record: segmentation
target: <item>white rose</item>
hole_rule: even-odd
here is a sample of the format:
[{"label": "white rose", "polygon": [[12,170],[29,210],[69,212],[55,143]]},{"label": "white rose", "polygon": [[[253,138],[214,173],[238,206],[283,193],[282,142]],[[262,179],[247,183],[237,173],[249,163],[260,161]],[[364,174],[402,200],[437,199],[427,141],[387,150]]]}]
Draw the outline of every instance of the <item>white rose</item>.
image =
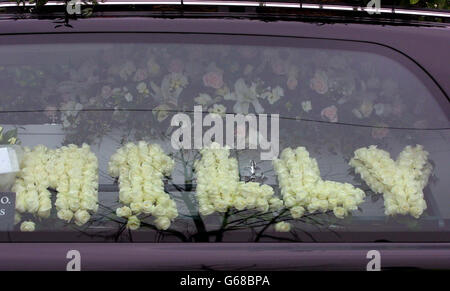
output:
[{"label": "white rose", "polygon": [[200,205],[199,212],[203,215],[205,216],[214,213],[214,209],[212,205]]},{"label": "white rose", "polygon": [[274,197],[269,200],[270,205],[270,209],[275,211],[280,210],[283,206],[283,202],[282,200],[275,197]]},{"label": "white rose", "polygon": [[69,209],[73,211],[74,212],[80,209],[80,204],[78,199],[73,198],[69,198],[68,201],[68,203]]},{"label": "white rose", "polygon": [[137,230],[140,226],[140,220],[137,218],[138,217],[133,215],[128,218],[127,227],[132,230]]},{"label": "white rose", "polygon": [[160,204],[158,204],[154,209],[152,213],[154,213],[152,214],[159,217],[160,216],[165,216],[166,212],[166,209]]},{"label": "white rose", "polygon": [[155,221],[156,226],[158,229],[165,230],[169,228],[171,223],[169,219],[166,217],[158,217]]},{"label": "white rose", "polygon": [[289,223],[282,221],[284,222],[279,222],[275,224],[275,231],[280,232],[289,232],[291,228],[291,225]]},{"label": "white rose", "polygon": [[285,200],[284,198],[284,202],[286,206],[287,207],[289,208],[294,206],[296,203],[295,197],[294,199],[293,197],[289,196],[288,198],[287,196]]},{"label": "white rose", "polygon": [[66,209],[62,209],[57,212],[57,213],[58,218],[65,221],[70,222],[73,217],[73,212],[70,210]]},{"label": "white rose", "polygon": [[[26,198],[25,200],[26,204],[26,208],[28,212],[33,213],[37,212],[39,208],[39,201],[37,197],[37,194],[35,195],[28,193]],[[34,192],[36,192],[35,190]]]},{"label": "white rose", "polygon": [[133,201],[133,197],[131,192],[129,191],[120,191],[119,194],[119,200],[124,204],[129,204]]},{"label": "white rose", "polygon": [[48,199],[41,202],[40,205],[38,212],[38,216],[42,218],[47,218],[50,216],[52,205],[51,206],[51,201]]},{"label": "white rose", "polygon": [[216,200],[214,203],[214,205],[216,209],[216,211],[221,212],[226,212],[228,207],[227,203],[225,201],[221,200]]},{"label": "white rose", "polygon": [[88,222],[91,216],[90,215],[86,210],[77,210],[74,215],[75,221],[75,223],[79,226],[81,226]]},{"label": "white rose", "polygon": [[304,215],[305,209],[303,207],[299,206],[296,206],[292,208],[291,207],[290,212],[292,217],[295,218],[299,218]]},{"label": "white rose", "polygon": [[131,216],[132,214],[132,209],[127,206],[122,206],[124,207],[117,208],[116,211],[116,215],[120,217],[125,217],[127,218]]},{"label": "white rose", "polygon": [[342,207],[335,207],[333,210],[334,215],[338,218],[339,218],[343,219],[346,214],[346,210]]},{"label": "white rose", "polygon": [[178,216],[178,212],[176,208],[169,208],[171,209],[167,209],[166,213],[166,217],[170,219],[173,219],[177,217]]},{"label": "white rose", "polygon": [[33,232],[35,229],[35,223],[31,221],[24,221],[20,226],[20,230],[24,232]]},{"label": "white rose", "polygon": [[22,213],[26,212],[26,208],[25,197],[24,198],[22,194],[21,196],[18,197],[16,203],[15,207],[18,212]]},{"label": "white rose", "polygon": [[152,214],[154,212],[155,208],[155,207],[151,201],[144,201],[142,204],[142,211],[147,214]]},{"label": "white rose", "polygon": [[132,202],[130,205],[130,207],[133,213],[137,213],[136,214],[141,212],[142,208],[142,203],[140,202]]},{"label": "white rose", "polygon": [[90,210],[95,212],[98,207],[98,206],[95,200],[89,199],[85,200],[84,199],[81,203],[81,208],[86,210]]},{"label": "white rose", "polygon": [[238,197],[235,201],[234,203],[235,207],[237,210],[241,210],[245,209],[247,205],[246,204],[246,200],[244,198],[240,197]]},{"label": "white rose", "polygon": [[418,218],[420,217],[423,212],[423,209],[422,209],[418,207],[411,207],[410,212],[413,217]]}]

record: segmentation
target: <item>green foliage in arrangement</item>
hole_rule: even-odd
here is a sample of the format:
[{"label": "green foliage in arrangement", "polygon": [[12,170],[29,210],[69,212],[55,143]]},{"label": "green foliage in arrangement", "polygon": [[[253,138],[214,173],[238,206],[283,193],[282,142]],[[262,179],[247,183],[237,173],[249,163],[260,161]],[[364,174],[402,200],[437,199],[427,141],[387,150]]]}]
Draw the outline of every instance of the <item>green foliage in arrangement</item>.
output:
[{"label": "green foliage in arrangement", "polygon": [[13,129],[8,131],[4,131],[3,127],[0,126],[0,143],[1,145],[8,144],[19,144],[20,142],[17,138],[17,129]]}]

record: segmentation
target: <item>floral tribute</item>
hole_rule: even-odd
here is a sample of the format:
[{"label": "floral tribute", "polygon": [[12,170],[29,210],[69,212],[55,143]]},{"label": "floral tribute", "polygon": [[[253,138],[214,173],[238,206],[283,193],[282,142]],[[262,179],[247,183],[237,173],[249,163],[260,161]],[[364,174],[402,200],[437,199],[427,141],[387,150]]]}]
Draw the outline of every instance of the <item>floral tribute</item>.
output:
[{"label": "floral tribute", "polygon": [[230,149],[221,146],[217,143],[213,143],[208,147],[206,147],[200,151],[202,158],[195,162],[195,169],[197,176],[197,197],[199,204],[199,212],[203,215],[209,215],[215,212],[225,212],[233,207],[238,210],[251,209],[255,209],[261,212],[267,212],[270,210],[278,210],[282,208],[283,204],[281,200],[274,196],[273,188],[268,185],[261,185],[256,182],[245,182],[239,181],[239,172],[237,159],[230,157]]},{"label": "floral tribute", "polygon": [[164,152],[160,146],[156,144],[149,144],[143,140],[137,143],[139,144],[129,143],[118,149],[116,153],[111,157],[109,164],[109,172],[112,177],[118,177],[119,181],[119,200],[124,206],[116,209],[117,216],[127,218],[128,220],[127,227],[133,230],[140,228],[140,221],[139,216],[152,215],[156,217],[155,224],[158,229],[165,230],[169,228],[172,222],[178,215],[176,204],[164,190],[164,185],[163,178],[170,175],[174,167],[174,161],[167,155]]},{"label": "floral tribute", "polygon": [[321,179],[317,161],[309,156],[308,151],[303,147],[299,147],[294,150],[289,147],[283,150],[279,159],[273,160],[274,168],[278,177],[279,183],[285,206],[290,209],[290,212],[293,218],[299,218],[307,211],[311,213],[318,211],[324,212],[328,211],[332,211],[336,217],[342,218],[351,211],[356,210],[359,204],[363,202],[365,195],[361,189],[357,188],[350,184],[331,181],[325,181]]},{"label": "floral tribute", "polygon": [[427,183],[432,169],[431,165],[428,161],[428,154],[421,145],[411,146],[407,146],[399,155],[396,161],[392,160],[389,153],[373,145],[366,148],[361,148],[355,151],[354,157],[351,159],[350,164],[372,190],[376,193],[382,193],[384,198],[385,212],[386,215],[404,214],[409,214],[416,218],[420,217],[427,206],[424,199],[423,190]]},{"label": "floral tribute", "polygon": [[[98,210],[98,162],[96,157],[90,150],[88,145],[84,144],[80,147],[74,145],[64,146],[58,149],[52,150],[42,145],[36,146],[33,150],[25,147],[21,170],[12,189],[16,194],[16,223],[21,220],[20,214],[30,213],[41,219],[50,217],[52,205],[50,188],[57,191],[55,204],[58,218],[69,222],[73,219],[76,225],[81,226],[90,220],[91,214]],[[21,231],[34,231],[34,222],[26,221],[21,224]]]}]

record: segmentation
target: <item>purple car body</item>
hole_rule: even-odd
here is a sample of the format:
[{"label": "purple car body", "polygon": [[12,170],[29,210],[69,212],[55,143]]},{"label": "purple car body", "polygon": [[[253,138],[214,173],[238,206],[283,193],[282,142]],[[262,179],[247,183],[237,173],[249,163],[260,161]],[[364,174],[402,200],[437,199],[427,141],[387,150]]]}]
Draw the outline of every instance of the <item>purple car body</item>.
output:
[{"label": "purple car body", "polygon": [[[91,43],[104,41],[120,43],[154,41],[209,43],[245,44],[246,40],[261,45],[270,45],[279,40],[279,44],[294,45],[302,41],[335,41],[337,46],[362,47],[392,58],[410,68],[432,93],[444,111],[449,117],[450,73],[450,23],[409,20],[397,21],[388,17],[374,17],[363,14],[342,16],[330,11],[317,16],[307,10],[294,17],[286,17],[275,12],[245,14],[236,12],[218,14],[203,12],[187,12],[170,16],[147,14],[144,9],[138,12],[128,11],[100,11],[87,18],[69,19],[70,26],[56,25],[54,16],[36,17],[31,14],[21,18],[15,13],[0,15],[0,46],[18,44],[74,43],[81,40]],[[57,234],[50,232],[37,241],[23,237],[19,234],[0,233],[0,270],[65,270],[68,259],[66,255],[69,250],[79,250],[82,258],[82,270],[292,270],[365,270],[370,258],[366,254],[371,250],[380,251],[382,270],[402,268],[429,269],[450,269],[450,219],[445,215],[439,218],[440,227],[412,234],[393,231],[387,236],[393,239],[381,240],[368,229],[346,233],[343,239],[320,239],[316,242],[260,243],[235,242],[219,243],[154,243],[148,242],[110,243],[61,240]]]}]

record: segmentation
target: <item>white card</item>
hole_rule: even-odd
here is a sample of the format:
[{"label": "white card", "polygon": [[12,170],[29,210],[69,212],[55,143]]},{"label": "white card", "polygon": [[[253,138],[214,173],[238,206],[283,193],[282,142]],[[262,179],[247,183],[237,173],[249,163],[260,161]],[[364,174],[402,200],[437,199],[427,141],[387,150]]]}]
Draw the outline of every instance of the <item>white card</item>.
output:
[{"label": "white card", "polygon": [[18,172],[19,170],[17,156],[14,149],[5,147],[1,148],[0,149],[0,174],[11,173]]}]

